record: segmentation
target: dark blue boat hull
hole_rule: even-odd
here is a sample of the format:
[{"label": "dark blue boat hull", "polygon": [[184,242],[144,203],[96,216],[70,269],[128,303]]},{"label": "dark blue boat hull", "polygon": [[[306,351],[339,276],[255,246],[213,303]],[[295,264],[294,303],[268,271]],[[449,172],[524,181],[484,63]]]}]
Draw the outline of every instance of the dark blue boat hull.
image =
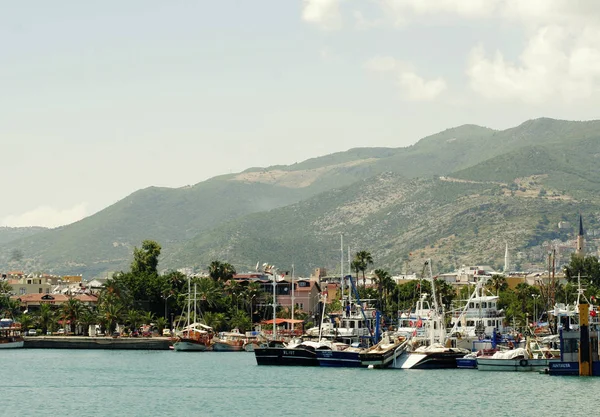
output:
[{"label": "dark blue boat hull", "polygon": [[359,352],[331,351],[332,350],[317,350],[316,353],[319,366],[330,367],[361,367],[361,361],[359,356]]}]

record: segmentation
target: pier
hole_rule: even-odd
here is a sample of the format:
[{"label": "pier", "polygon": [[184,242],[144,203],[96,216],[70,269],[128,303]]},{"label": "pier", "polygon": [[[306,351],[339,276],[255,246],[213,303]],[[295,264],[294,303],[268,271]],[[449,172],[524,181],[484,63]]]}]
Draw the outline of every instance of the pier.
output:
[{"label": "pier", "polygon": [[126,338],[71,336],[35,336],[33,337],[25,337],[24,348],[57,349],[103,349],[136,350],[169,350],[170,343],[170,339],[165,337],[141,338]]}]

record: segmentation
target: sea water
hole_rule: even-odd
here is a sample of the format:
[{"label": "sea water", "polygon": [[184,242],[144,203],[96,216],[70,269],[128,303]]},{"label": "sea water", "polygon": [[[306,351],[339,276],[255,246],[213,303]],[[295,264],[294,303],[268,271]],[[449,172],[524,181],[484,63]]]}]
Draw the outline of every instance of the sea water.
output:
[{"label": "sea water", "polygon": [[597,395],[600,390],[600,378],[553,377],[536,373],[486,372],[471,370],[381,370],[375,369],[257,366],[252,352],[198,352],[86,350],[15,349],[0,351],[0,416],[311,416],[476,416],[520,416],[599,415]]}]

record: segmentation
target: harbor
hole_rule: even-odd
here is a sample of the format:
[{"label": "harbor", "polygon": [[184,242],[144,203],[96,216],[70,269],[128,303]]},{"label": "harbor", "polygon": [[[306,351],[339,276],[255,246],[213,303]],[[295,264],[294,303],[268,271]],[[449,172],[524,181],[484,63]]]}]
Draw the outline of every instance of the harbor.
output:
[{"label": "harbor", "polygon": [[[454,369],[419,371],[370,370],[366,368],[274,367],[257,367],[252,353],[235,353],[205,352],[197,354],[181,354],[165,351],[149,351],[17,349],[2,353],[3,375],[1,386],[6,390],[27,395],[26,408],[17,401],[6,402],[3,411],[6,415],[59,415],[64,416],[119,415],[152,417],[177,414],[222,416],[237,414],[248,416],[281,415],[297,416],[316,415],[360,415],[369,416],[398,415],[415,416],[470,415],[503,416],[517,413],[522,416],[557,415],[589,415],[595,406],[595,398],[591,393],[600,388],[600,378],[555,378],[533,373],[487,373]],[[546,401],[549,392],[561,393],[553,401]]]}]

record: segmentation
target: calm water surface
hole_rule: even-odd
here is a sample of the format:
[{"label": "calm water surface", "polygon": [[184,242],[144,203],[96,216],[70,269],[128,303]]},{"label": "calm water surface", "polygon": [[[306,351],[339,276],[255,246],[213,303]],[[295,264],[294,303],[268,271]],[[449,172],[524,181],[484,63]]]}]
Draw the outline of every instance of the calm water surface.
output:
[{"label": "calm water surface", "polygon": [[598,415],[597,395],[600,390],[600,378],[554,377],[532,373],[479,372],[475,370],[385,370],[284,367],[257,367],[253,353],[144,351],[15,349],[0,351],[0,388],[2,392],[1,416],[302,416],[394,416],[398,415],[425,416],[525,416]]}]

